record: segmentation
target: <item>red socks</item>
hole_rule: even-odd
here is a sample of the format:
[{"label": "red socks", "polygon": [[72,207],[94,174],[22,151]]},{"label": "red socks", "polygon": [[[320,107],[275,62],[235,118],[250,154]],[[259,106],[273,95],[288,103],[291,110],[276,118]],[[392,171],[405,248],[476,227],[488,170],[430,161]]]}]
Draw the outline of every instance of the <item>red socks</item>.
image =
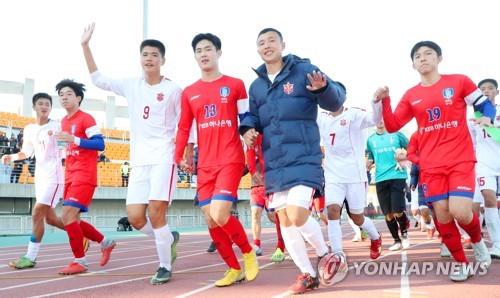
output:
[{"label": "red socks", "polygon": [[468,264],[468,261],[465,255],[464,249],[463,249],[461,241],[461,236],[459,231],[456,225],[454,219],[450,222],[445,224],[440,222],[439,223],[440,234],[442,235],[442,241],[446,246],[449,250],[455,260],[455,261]]},{"label": "red socks", "polygon": [[261,246],[261,240],[260,239],[256,239],[253,241],[254,245],[255,245],[259,247]]},{"label": "red socks", "polygon": [[276,213],[276,224],[277,238],[278,242],[277,244],[277,248],[280,248],[283,253],[285,250],[285,243],[282,236],[281,231],[280,223],[278,215]]},{"label": "red socks", "polygon": [[232,244],[231,240],[224,230],[220,226],[215,228],[209,228],[209,232],[217,250],[222,258],[225,262],[229,268],[238,269],[236,270],[241,270],[240,265],[232,248]]},{"label": "red socks", "polygon": [[65,226],[65,229],[67,233],[69,239],[69,243],[75,258],[82,258],[86,255],[84,254],[83,239],[83,233],[77,221],[75,221]]},{"label": "red socks", "polygon": [[221,227],[235,244],[239,247],[244,254],[249,253],[252,249],[249,243],[245,232],[239,220],[232,216],[230,216],[228,221],[225,225]]},{"label": "red socks", "polygon": [[463,225],[465,224],[458,223],[463,230],[470,236],[471,242],[475,244],[481,241],[482,237],[481,236],[481,229],[478,217],[477,216],[473,211],[473,217],[472,221],[468,224]]},{"label": "red socks", "polygon": [[94,227],[90,224],[82,220],[81,220],[79,225],[84,236],[90,240],[95,242],[100,243],[103,241],[104,237],[102,233],[101,233]]}]

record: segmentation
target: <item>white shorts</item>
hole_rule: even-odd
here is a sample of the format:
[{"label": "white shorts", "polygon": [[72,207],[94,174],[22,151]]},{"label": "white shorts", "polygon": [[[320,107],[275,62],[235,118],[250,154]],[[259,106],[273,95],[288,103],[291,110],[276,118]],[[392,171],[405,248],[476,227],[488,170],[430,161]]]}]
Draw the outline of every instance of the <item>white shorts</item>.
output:
[{"label": "white shorts", "polygon": [[[482,206],[484,203],[484,199],[481,192],[481,188],[482,187],[478,186],[484,182],[479,183],[479,179],[476,180],[475,190],[473,198],[473,203],[480,203]],[[485,178],[480,178],[483,179]],[[489,188],[484,188],[487,189]]]},{"label": "white shorts", "polygon": [[411,191],[411,202],[410,204],[412,212],[414,210],[419,210],[419,200],[418,187],[413,191]]},{"label": "white shorts", "polygon": [[286,208],[287,205],[292,205],[302,207],[309,210],[310,205],[311,206],[314,193],[315,193],[315,189],[307,186],[299,185],[283,191],[274,193],[268,196],[268,208],[277,211]]},{"label": "white shorts", "polygon": [[500,177],[498,176],[484,176],[482,177],[478,176],[476,182],[476,188],[479,188],[480,191],[485,190],[492,190],[496,192],[500,181]]},{"label": "white shorts", "polygon": [[363,182],[357,183],[325,183],[325,205],[328,206],[332,204],[336,204],[342,206],[345,198],[349,205],[349,210],[362,210],[366,207],[367,189],[367,183]]},{"label": "white shorts", "polygon": [[166,201],[170,204],[173,196],[176,190],[178,173],[177,170],[177,166],[172,164],[159,164],[155,165],[136,166],[131,170],[126,202],[127,205],[132,204],[149,204],[150,200]]},{"label": "white shorts", "polygon": [[59,202],[63,195],[64,185],[62,184],[42,184],[38,183],[40,184],[35,184],[35,190],[36,202],[45,205],[55,208]]}]

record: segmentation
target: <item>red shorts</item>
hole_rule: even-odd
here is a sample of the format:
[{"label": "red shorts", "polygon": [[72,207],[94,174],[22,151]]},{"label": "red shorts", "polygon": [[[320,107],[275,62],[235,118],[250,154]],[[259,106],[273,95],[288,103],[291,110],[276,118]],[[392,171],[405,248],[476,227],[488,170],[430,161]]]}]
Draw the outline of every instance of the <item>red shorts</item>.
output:
[{"label": "red shorts", "polygon": [[274,212],[274,209],[269,209],[268,206],[268,201],[267,197],[265,193],[265,187],[263,186],[255,186],[251,188],[250,197],[250,206],[252,207],[256,206],[262,208],[263,208],[268,212]]},{"label": "red shorts", "polygon": [[198,169],[198,181],[199,207],[210,204],[211,200],[224,200],[233,202],[237,202],[237,192],[244,169],[244,164],[234,163],[225,165]]},{"label": "red shorts", "polygon": [[312,212],[313,208],[318,213],[323,213],[325,206],[325,197],[323,196],[317,198],[313,198],[310,209]]},{"label": "red shorts", "polygon": [[91,184],[80,182],[71,182],[65,184],[63,198],[63,206],[70,206],[75,207],[80,209],[80,212],[88,212],[88,207],[91,203],[96,186]]},{"label": "red shorts", "polygon": [[420,178],[422,182],[422,190],[428,204],[436,201],[448,199],[451,196],[456,196],[473,198],[475,189],[475,162],[470,161],[441,167],[422,170],[420,172]]}]

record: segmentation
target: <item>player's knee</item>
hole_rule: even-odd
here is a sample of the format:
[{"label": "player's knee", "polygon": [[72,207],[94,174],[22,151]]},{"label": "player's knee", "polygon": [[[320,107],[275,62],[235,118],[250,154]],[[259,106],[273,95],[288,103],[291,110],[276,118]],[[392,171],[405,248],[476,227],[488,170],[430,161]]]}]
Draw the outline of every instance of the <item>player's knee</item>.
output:
[{"label": "player's knee", "polygon": [[132,215],[127,215],[129,222],[136,230],[140,230],[145,225],[147,221],[144,215],[130,214]]},{"label": "player's knee", "polygon": [[327,215],[329,220],[336,220],[340,218],[340,212],[341,208],[339,205],[335,204],[330,204],[332,205],[327,206]]}]

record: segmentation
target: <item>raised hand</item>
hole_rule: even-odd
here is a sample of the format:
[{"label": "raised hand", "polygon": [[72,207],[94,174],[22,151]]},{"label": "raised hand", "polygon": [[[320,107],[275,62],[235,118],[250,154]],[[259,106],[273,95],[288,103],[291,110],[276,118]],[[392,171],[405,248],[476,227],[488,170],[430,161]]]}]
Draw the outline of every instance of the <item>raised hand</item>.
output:
[{"label": "raised hand", "polygon": [[389,88],[386,86],[378,88],[374,94],[373,98],[373,102],[376,103],[380,102],[383,99],[387,97],[389,97]]},{"label": "raised hand", "polygon": [[88,45],[89,42],[91,38],[95,27],[95,23],[92,23],[85,28],[84,27],[84,32],[81,39],[81,44],[84,45]]},{"label": "raised hand", "polygon": [[326,75],[321,73],[320,71],[313,71],[312,76],[311,74],[307,74],[307,78],[308,78],[311,84],[312,85],[307,85],[306,87],[309,91],[313,91],[325,87],[327,84]]}]

